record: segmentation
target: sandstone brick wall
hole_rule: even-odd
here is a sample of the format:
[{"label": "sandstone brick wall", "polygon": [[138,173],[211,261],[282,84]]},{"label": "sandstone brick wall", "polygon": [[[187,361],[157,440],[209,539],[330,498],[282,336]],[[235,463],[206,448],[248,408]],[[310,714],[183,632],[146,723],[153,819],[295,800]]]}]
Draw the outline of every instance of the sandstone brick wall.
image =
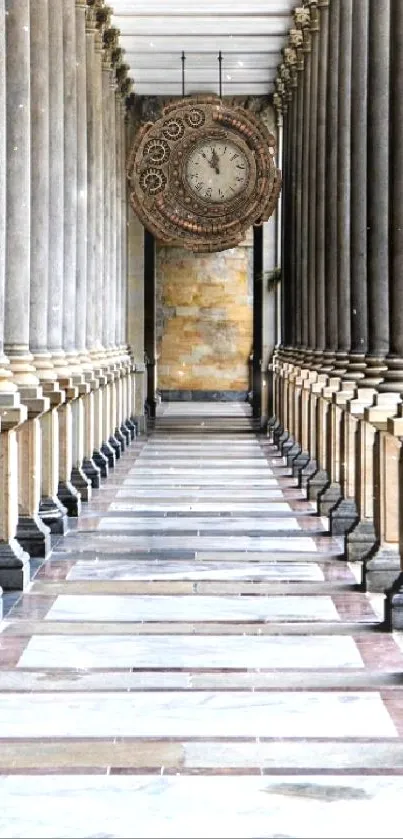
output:
[{"label": "sandstone brick wall", "polygon": [[157,327],[158,387],[161,391],[219,391],[246,393],[249,388],[248,360],[252,347],[252,311],[253,303],[252,250],[253,240],[251,234],[244,243],[235,249],[215,254],[195,254],[176,248],[157,245],[156,273],[157,303],[156,309]]}]

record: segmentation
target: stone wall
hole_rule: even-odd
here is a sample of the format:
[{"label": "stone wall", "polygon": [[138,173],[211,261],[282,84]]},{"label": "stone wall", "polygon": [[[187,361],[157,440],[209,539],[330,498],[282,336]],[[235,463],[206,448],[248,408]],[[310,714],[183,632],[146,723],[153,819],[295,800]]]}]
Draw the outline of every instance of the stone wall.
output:
[{"label": "stone wall", "polygon": [[217,254],[194,254],[178,248],[157,245],[157,260],[156,264],[158,387],[164,399],[186,399],[209,398],[245,399],[249,388],[249,356],[252,350],[253,280],[252,271],[253,239],[252,234],[239,247]]}]

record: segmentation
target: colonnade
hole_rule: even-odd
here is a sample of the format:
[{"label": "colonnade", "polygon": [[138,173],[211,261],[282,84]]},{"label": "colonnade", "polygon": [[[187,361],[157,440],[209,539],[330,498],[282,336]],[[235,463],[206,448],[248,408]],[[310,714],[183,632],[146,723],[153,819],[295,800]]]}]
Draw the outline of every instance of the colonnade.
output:
[{"label": "colonnade", "polygon": [[[101,0],[0,0],[0,585],[5,589],[22,588],[30,576],[30,557],[47,555],[51,533],[65,533],[67,516],[75,516],[113,466],[144,422],[144,371],[141,339],[134,333],[127,316],[128,282],[128,226],[126,184],[126,146],[130,129],[126,116],[126,101],[131,85],[117,31],[110,25],[110,12]],[[141,268],[136,272],[136,281],[142,283]]]},{"label": "colonnade", "polygon": [[294,11],[294,22],[276,81],[275,105],[283,128],[283,287],[282,342],[273,362],[274,406],[270,429],[309,497],[317,500],[319,513],[329,515],[331,532],[344,537],[346,559],[362,561],[367,590],[388,592],[387,616],[395,625],[402,624],[399,572],[403,553],[402,462],[403,413],[403,4],[394,0],[312,0]]}]

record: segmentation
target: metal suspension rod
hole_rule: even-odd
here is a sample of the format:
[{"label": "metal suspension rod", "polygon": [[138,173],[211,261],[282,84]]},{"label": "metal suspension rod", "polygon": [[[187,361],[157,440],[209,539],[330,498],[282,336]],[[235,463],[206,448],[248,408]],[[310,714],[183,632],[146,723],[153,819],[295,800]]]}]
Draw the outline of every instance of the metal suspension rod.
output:
[{"label": "metal suspension rod", "polygon": [[219,96],[221,99],[222,95],[222,53],[223,52],[219,51],[218,59],[219,65]]},{"label": "metal suspension rod", "polygon": [[182,97],[185,97],[185,64],[186,58],[185,53],[183,50],[181,58],[182,64]]}]

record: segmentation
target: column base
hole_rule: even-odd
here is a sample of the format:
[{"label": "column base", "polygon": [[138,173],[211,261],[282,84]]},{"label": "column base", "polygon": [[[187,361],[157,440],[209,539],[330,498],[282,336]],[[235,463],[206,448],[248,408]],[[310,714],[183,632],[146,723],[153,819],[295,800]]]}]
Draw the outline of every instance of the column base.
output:
[{"label": "column base", "polygon": [[289,452],[297,445],[294,439],[291,435],[289,435],[286,440],[282,443],[280,445],[281,452],[284,457],[287,457]]},{"label": "column base", "polygon": [[137,434],[136,425],[135,421],[131,418],[127,418],[125,422],[125,426],[129,431],[130,435],[130,439],[132,442],[135,438]]},{"label": "column base", "polygon": [[330,531],[332,535],[345,535],[358,521],[358,513],[355,501],[354,499],[341,498],[334,508],[330,512]]},{"label": "column base", "polygon": [[392,586],[400,574],[401,569],[400,554],[398,547],[394,549],[390,547],[381,546],[363,563],[363,582],[366,591],[383,593]]},{"label": "column base", "polygon": [[108,440],[108,442],[112,448],[114,452],[116,461],[117,460],[119,460],[121,456],[122,450],[123,452],[122,446],[119,440],[113,435],[111,435]]},{"label": "column base", "polygon": [[298,443],[294,443],[294,445],[288,450],[287,455],[287,466],[291,467],[294,463],[301,453],[302,450],[300,445]]},{"label": "column base", "polygon": [[373,521],[369,519],[365,519],[359,521],[346,536],[345,545],[346,560],[350,561],[361,561],[367,558],[376,543],[376,536]]},{"label": "column base", "polygon": [[339,482],[332,482],[320,492],[317,499],[318,505],[318,511],[321,516],[330,516],[331,512],[341,499],[341,488]]},{"label": "column base", "polygon": [[390,632],[394,630],[403,631],[403,574],[401,572],[390,588],[386,591],[385,606],[385,629]]},{"label": "column base", "polygon": [[126,447],[130,445],[131,441],[131,436],[130,431],[125,422],[123,422],[120,426],[120,430],[125,440],[125,443]]},{"label": "column base", "polygon": [[67,510],[67,515],[70,517],[78,517],[81,512],[81,495],[70,481],[59,482],[58,491],[58,498]]},{"label": "column base", "polygon": [[284,443],[289,440],[290,436],[289,432],[285,430],[284,430],[282,426],[280,426],[276,435],[275,436],[275,444],[279,447],[277,448],[281,449]]},{"label": "column base", "polygon": [[322,469],[318,469],[307,482],[308,499],[315,501],[317,500],[319,495],[329,483],[329,477],[326,470]]},{"label": "column base", "polygon": [[299,477],[301,473],[307,466],[310,460],[309,452],[301,450],[299,454],[293,459],[292,464],[292,471],[293,477]]},{"label": "column base", "polygon": [[50,530],[43,522],[38,514],[31,515],[19,515],[16,533],[17,540],[23,549],[32,557],[46,557],[50,551],[51,547]]},{"label": "column base", "polygon": [[11,539],[9,543],[0,541],[0,584],[3,590],[7,591],[14,590],[23,590],[30,581],[30,557],[23,549],[16,539]]},{"label": "column base", "polygon": [[115,451],[109,442],[104,442],[101,447],[100,452],[107,458],[108,464],[109,469],[114,468],[116,460],[116,456]]},{"label": "column base", "polygon": [[[109,464],[107,456],[99,450],[94,450],[92,459],[97,467],[99,468],[100,472],[101,478],[107,478],[109,473]],[[113,457],[113,450],[112,452],[112,459]]]},{"label": "column base", "polygon": [[43,523],[50,529],[51,533],[55,533],[64,535],[68,529],[67,524],[67,510],[57,497],[46,497],[41,499],[39,510],[39,516]]},{"label": "column base", "polygon": [[92,489],[91,484],[81,467],[73,467],[70,480],[74,487],[80,492],[81,498],[83,502],[87,502],[91,499],[92,493]]},{"label": "column base", "polygon": [[120,427],[116,427],[115,430],[114,435],[117,441],[120,443],[121,447],[121,453],[125,452],[126,446],[126,439],[123,433],[122,432]]},{"label": "column base", "polygon": [[312,459],[313,460],[309,460],[305,467],[299,472],[299,479],[298,483],[300,488],[307,489],[308,483],[318,471],[318,465],[316,460]]},{"label": "column base", "polygon": [[92,458],[84,458],[82,465],[82,470],[90,482],[93,489],[97,489],[100,488],[101,482],[101,471],[95,463]]}]

